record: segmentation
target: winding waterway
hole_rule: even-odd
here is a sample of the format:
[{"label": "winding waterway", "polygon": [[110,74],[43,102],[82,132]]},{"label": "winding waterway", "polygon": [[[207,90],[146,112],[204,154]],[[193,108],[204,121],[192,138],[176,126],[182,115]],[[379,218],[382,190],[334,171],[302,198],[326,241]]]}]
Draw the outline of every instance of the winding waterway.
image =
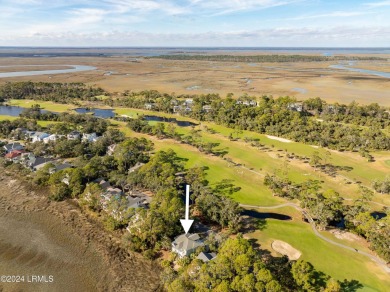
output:
[{"label": "winding waterway", "polygon": [[361,73],[378,76],[386,78],[390,78],[390,72],[385,72],[373,70],[364,69],[351,67],[347,67],[339,64],[340,65],[334,65],[328,66],[331,68],[344,70],[348,70],[348,71]]},{"label": "winding waterway", "polygon": [[[92,66],[80,65],[64,65],[62,66],[74,67],[72,68],[65,69],[47,70],[29,71],[7,72],[0,73],[0,78],[17,77],[43,75],[62,74],[78,72],[96,70],[97,68]],[[37,67],[42,66],[44,65],[25,65],[22,67]],[[3,67],[18,67],[16,66],[0,66]]]}]

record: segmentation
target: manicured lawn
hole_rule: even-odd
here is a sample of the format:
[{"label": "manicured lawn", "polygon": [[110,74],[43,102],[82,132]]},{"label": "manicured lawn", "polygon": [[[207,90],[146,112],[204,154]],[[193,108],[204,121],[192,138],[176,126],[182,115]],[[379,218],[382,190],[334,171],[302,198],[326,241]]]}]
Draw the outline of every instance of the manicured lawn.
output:
[{"label": "manicured lawn", "polygon": [[[251,238],[256,238],[263,248],[272,250],[271,246],[272,240],[283,240],[302,252],[301,258],[312,263],[317,270],[322,271],[339,280],[347,279],[350,280],[355,279],[365,286],[361,291],[387,291],[390,284],[390,280],[387,274],[382,269],[369,259],[361,255],[330,244],[315,236],[309,224],[299,220],[285,221],[270,219],[266,219],[266,224],[264,229],[247,235]],[[277,209],[272,212],[278,212],[283,209]],[[348,245],[348,242],[344,240],[342,243]]]},{"label": "manicured lawn", "polygon": [[[215,135],[202,130],[202,140],[206,142],[219,143],[218,149],[225,150],[229,153],[225,156],[230,158],[235,162],[239,163],[259,173],[253,177],[251,184],[257,185],[257,192],[262,193],[270,193],[262,183],[263,178],[266,173],[282,172],[286,165],[286,159],[277,157],[278,154],[285,156],[286,151],[291,154],[293,153],[303,156],[309,157],[316,151],[320,152],[324,157],[327,150],[322,148],[317,148],[301,143],[286,143],[271,139],[262,134],[246,131],[239,135],[240,138],[248,137],[260,139],[260,143],[272,150],[267,152],[257,149],[242,141],[230,141],[227,136],[234,131],[228,128],[210,123],[201,123],[196,129],[204,129],[204,124],[218,132]],[[353,199],[359,196],[358,186],[355,184],[346,184],[343,176],[354,181],[360,181],[367,186],[370,186],[372,181],[377,178],[383,179],[388,172],[387,169],[380,168],[382,162],[369,163],[357,153],[344,153],[335,151],[331,151],[330,162],[334,165],[338,166],[349,167],[350,171],[338,171],[341,176],[334,178],[315,170],[307,164],[297,160],[288,163],[288,175],[290,179],[296,182],[301,182],[310,179],[319,179],[323,181],[325,189],[333,189],[337,191],[345,198]],[[126,109],[122,108],[115,111],[119,114],[124,114],[133,117],[144,114],[178,118],[178,115],[162,114],[157,112],[135,109]],[[390,204],[390,198],[386,198],[376,193],[374,201],[384,204]],[[185,135],[189,135],[191,127],[176,127],[176,131],[180,134]],[[244,172],[250,172],[242,168],[238,168]],[[194,121],[193,120],[182,117],[182,119]],[[156,122],[150,122],[150,124],[156,124]]]},{"label": "manicured lawn", "polygon": [[14,120],[18,119],[19,117],[10,116],[4,115],[0,115],[0,121],[9,120],[11,121]]},{"label": "manicured lawn", "polygon": [[263,181],[261,177],[247,170],[235,167],[228,167],[228,163],[221,158],[204,154],[193,147],[185,144],[181,144],[173,140],[169,139],[159,140],[154,137],[138,133],[133,132],[125,126],[125,123],[114,121],[112,123],[119,125],[120,129],[128,136],[133,137],[145,137],[152,140],[154,142],[156,150],[163,150],[172,149],[181,157],[187,159],[186,167],[205,166],[209,167],[207,178],[211,184],[215,183],[224,179],[232,180],[233,184],[241,188],[241,190],[233,195],[232,198],[241,203],[253,205],[261,205],[270,206],[282,203],[282,199],[273,196],[269,190],[263,186]]},{"label": "manicured lawn", "polygon": [[49,111],[58,112],[64,112],[77,107],[73,105],[72,105],[56,103],[52,102],[45,101],[27,100],[11,100],[7,103],[10,105],[18,106],[28,108],[35,104],[40,104],[41,108]]}]

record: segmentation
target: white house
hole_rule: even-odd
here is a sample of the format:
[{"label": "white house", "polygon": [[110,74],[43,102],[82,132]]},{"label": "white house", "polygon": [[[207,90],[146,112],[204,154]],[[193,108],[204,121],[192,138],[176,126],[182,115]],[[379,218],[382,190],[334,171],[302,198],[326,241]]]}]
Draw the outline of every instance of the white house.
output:
[{"label": "white house", "polygon": [[96,133],[83,133],[82,140],[84,142],[96,142],[99,138]]},{"label": "white house", "polygon": [[194,252],[195,252],[198,247],[204,246],[204,243],[200,238],[198,234],[194,234],[186,233],[188,234],[183,234],[176,237],[174,241],[172,243],[172,251],[176,253],[181,257],[188,256]]},{"label": "white house", "polygon": [[50,134],[43,132],[36,132],[31,136],[32,142],[32,143],[41,142],[46,138],[50,136]]},{"label": "white house", "polygon": [[53,142],[57,141],[57,139],[61,136],[55,135],[57,134],[53,134],[47,137],[43,138],[43,142],[46,144],[50,142],[51,141],[55,141]]},{"label": "white house", "polygon": [[107,151],[107,155],[112,156],[114,153],[117,146],[117,144],[113,144],[109,146],[108,145]]},{"label": "white house", "polygon": [[77,131],[73,131],[68,134],[67,135],[67,139],[70,140],[75,140],[80,139],[81,135],[81,133]]}]

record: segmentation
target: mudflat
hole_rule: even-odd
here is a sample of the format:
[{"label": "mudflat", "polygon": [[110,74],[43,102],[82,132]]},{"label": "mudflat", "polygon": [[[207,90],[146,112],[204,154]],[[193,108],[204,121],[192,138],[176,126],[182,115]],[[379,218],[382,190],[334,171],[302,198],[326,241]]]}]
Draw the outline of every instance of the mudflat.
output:
[{"label": "mudflat", "polygon": [[[69,57],[47,58],[0,58],[0,66],[16,65],[20,66],[33,65],[60,67],[69,64],[95,66],[97,70],[65,74],[0,78],[0,84],[10,81],[80,82],[100,86],[110,92],[157,90],[163,93],[190,94],[199,94],[218,93],[224,96],[230,92],[238,96],[245,93],[257,96],[267,95],[280,96],[293,96],[302,100],[314,97],[319,97],[330,102],[348,103],[355,101],[361,104],[368,104],[374,102],[384,106],[390,106],[390,100],[388,94],[390,87],[390,79],[383,77],[362,73],[332,68],[331,66],[338,65],[339,61],[313,62],[271,63],[218,62],[186,60],[188,61],[139,58],[135,61],[132,57],[118,56],[114,57]],[[371,61],[358,61],[353,64],[354,68],[370,69],[386,73],[390,72],[390,62],[375,60]]]},{"label": "mudflat", "polygon": [[[4,169],[0,169],[0,275],[15,275],[24,276],[24,282],[18,283],[0,283],[0,291],[156,291],[160,290],[159,281],[159,270],[156,264],[146,260],[137,254],[130,253],[120,247],[120,241],[118,237],[103,230],[99,223],[94,221],[81,212],[77,206],[70,201],[66,202],[51,202],[38,190],[30,190],[26,184],[12,178],[6,174]],[[33,281],[33,276],[40,276],[43,282]]]}]

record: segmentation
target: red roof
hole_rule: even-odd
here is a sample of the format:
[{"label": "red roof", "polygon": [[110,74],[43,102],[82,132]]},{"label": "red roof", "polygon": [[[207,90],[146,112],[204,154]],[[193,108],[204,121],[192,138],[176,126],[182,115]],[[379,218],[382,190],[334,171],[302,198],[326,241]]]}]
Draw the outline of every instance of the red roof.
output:
[{"label": "red roof", "polygon": [[5,158],[11,159],[15,158],[19,156],[23,153],[25,152],[21,150],[15,150],[13,151],[12,151],[9,153],[5,155]]}]

